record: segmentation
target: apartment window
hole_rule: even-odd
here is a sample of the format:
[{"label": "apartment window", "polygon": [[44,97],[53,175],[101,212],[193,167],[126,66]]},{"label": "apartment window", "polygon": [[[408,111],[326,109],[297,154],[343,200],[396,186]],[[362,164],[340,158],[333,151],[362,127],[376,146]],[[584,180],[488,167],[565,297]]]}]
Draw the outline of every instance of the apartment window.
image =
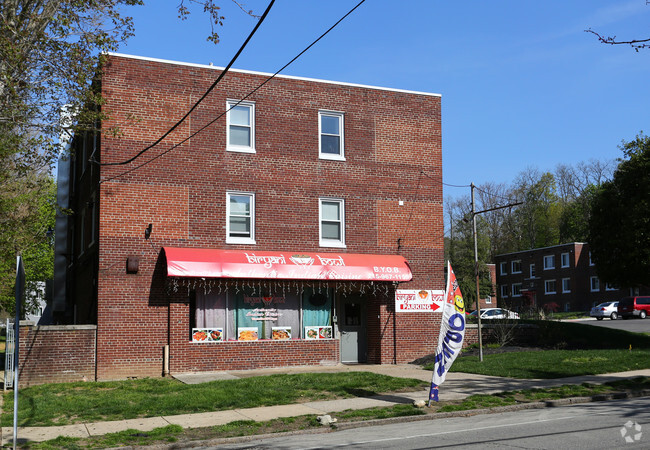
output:
[{"label": "apartment window", "polygon": [[485,298],[485,303],[487,304],[491,304],[492,302],[492,298],[493,297],[489,296]]},{"label": "apartment window", "polygon": [[232,192],[227,193],[227,230],[226,243],[255,244],[254,230],[255,228],[254,219],[255,215],[254,194],[250,193]]},{"label": "apartment window", "polygon": [[319,157],[323,159],[344,160],[344,126],[343,113],[339,112],[325,111],[319,111]]},{"label": "apartment window", "polygon": [[544,284],[545,294],[556,294],[556,280],[545,280]]},{"label": "apartment window", "polygon": [[520,283],[515,283],[513,284],[512,285],[512,297],[521,297],[521,290],[522,284]]},{"label": "apartment window", "polygon": [[570,285],[570,278],[563,278],[562,281],[562,292],[565,293],[569,293],[571,292]]},{"label": "apartment window", "polygon": [[500,265],[500,275],[507,275],[507,262],[501,262]]},{"label": "apartment window", "polygon": [[570,265],[569,257],[569,253],[562,253],[561,256],[561,267],[564,268],[568,268]]},{"label": "apartment window", "polygon": [[501,297],[503,298],[507,298],[508,296],[508,286],[506,285],[501,285],[500,287],[501,293]]},{"label": "apartment window", "polygon": [[590,277],[590,288],[591,292],[595,292],[600,291],[600,282],[597,276],[594,276]]},{"label": "apartment window", "polygon": [[345,247],[345,239],[344,237],[345,229],[344,216],[345,218],[344,207],[344,200],[340,199],[320,199],[319,217],[320,227],[320,246],[325,247]]},{"label": "apartment window", "polygon": [[606,283],[605,287],[606,289],[606,291],[614,291],[619,289],[618,286],[615,285],[610,283]]},{"label": "apartment window", "polygon": [[530,278],[535,278],[535,264],[530,264],[529,268]]},{"label": "apartment window", "polygon": [[228,110],[227,115],[227,150],[231,151],[255,153],[255,124],[254,103],[250,102],[246,102],[228,101],[226,106]]},{"label": "apartment window", "polygon": [[590,250],[589,252],[589,265],[591,266],[595,265],[594,264],[592,260],[592,255]]},{"label": "apartment window", "polygon": [[548,256],[544,256],[543,263],[544,261],[544,270],[554,269],[555,267],[555,256],[553,255],[546,255]]},{"label": "apartment window", "polygon": [[511,272],[512,274],[516,274],[521,273],[521,262],[520,260],[516,260],[511,262]]}]

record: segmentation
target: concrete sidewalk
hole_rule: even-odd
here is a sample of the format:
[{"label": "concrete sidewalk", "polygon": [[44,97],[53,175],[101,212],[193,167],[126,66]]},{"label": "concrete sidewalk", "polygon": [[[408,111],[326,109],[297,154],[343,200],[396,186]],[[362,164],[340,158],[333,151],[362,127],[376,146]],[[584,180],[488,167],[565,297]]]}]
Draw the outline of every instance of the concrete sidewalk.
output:
[{"label": "concrete sidewalk", "polygon": [[[172,424],[176,424],[188,429],[221,425],[240,420],[266,421],[282,417],[331,414],[350,409],[361,409],[391,406],[397,404],[409,404],[416,400],[428,400],[428,390],[416,392],[383,395],[367,398],[355,398],[310,402],[295,404],[159,417],[50,427],[23,427],[18,429],[18,444],[33,441],[39,442],[55,438],[59,436],[84,437],[95,436],[132,429],[147,431]],[[640,376],[650,376],[650,370],[544,380],[525,380],[452,372],[448,374],[445,382],[440,388],[440,400],[458,400],[474,394],[490,394],[506,391],[547,387],[568,384],[601,383]],[[335,372],[367,371],[395,377],[413,378],[427,381],[431,381],[431,372],[423,370],[418,366],[406,364],[402,365],[342,365],[297,367],[259,370],[178,374],[174,377],[185,383],[192,384],[218,380],[233,379],[282,373]],[[1,446],[13,443],[13,428],[3,427]]]}]

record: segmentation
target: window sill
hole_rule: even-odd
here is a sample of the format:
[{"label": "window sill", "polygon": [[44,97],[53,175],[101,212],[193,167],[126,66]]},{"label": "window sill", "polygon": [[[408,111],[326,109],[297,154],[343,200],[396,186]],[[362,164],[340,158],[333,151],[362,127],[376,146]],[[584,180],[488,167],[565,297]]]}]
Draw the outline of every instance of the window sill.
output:
[{"label": "window sill", "polygon": [[226,151],[230,152],[245,153],[256,153],[256,149],[254,148],[248,147],[228,146],[227,145],[226,150]]},{"label": "window sill", "polygon": [[226,244],[246,244],[253,245],[257,243],[254,239],[246,238],[234,238],[230,237],[232,238],[226,238]]},{"label": "window sill", "polygon": [[346,159],[344,156],[333,154],[327,154],[319,153],[319,159],[326,160],[342,161],[346,161]]},{"label": "window sill", "polygon": [[347,247],[344,243],[338,242],[319,241],[319,245],[320,247],[331,248],[347,248]]}]

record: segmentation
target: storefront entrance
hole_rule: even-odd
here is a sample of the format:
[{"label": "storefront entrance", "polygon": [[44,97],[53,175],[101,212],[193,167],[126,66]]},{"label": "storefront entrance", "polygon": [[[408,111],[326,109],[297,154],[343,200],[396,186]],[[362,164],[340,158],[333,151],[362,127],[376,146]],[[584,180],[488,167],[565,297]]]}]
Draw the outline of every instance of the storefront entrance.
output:
[{"label": "storefront entrance", "polygon": [[366,317],[365,300],[359,295],[349,295],[339,299],[339,310],[340,314],[339,323],[341,354],[341,362],[350,364],[363,362],[367,361]]}]

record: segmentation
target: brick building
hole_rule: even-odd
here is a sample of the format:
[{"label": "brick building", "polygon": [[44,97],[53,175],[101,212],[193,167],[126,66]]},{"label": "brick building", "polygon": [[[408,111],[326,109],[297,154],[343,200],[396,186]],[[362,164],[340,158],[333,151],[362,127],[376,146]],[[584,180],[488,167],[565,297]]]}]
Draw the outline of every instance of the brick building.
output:
[{"label": "brick building", "polygon": [[630,294],[630,290],[616,287],[601,281],[598,277],[595,266],[591,260],[588,243],[568,243],[559,245],[500,255],[495,256],[497,292],[500,305],[517,309],[533,306],[551,308],[563,311],[587,311],[593,306],[602,302],[618,300]]},{"label": "brick building", "polygon": [[206,91],[222,70],[215,67],[109,54],[102,72],[101,87],[107,119],[100,125],[104,133],[74,136],[63,185],[72,212],[58,248],[65,248],[66,262],[57,266],[59,279],[66,281],[56,289],[54,309],[60,323],[96,324],[96,380],[172,373],[347,362],[403,363],[434,352],[441,314],[430,311],[396,312],[396,289],[427,292],[444,290],[440,95],[293,77],[280,75],[250,95],[269,75],[232,69],[184,122],[156,145],[124,165],[168,131]]}]

